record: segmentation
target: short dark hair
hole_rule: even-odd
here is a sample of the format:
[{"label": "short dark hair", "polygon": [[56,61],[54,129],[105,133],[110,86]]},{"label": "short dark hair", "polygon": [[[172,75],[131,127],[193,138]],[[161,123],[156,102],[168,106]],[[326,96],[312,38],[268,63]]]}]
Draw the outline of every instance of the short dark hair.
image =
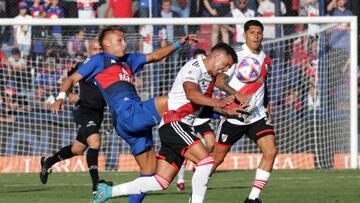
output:
[{"label": "short dark hair", "polygon": [[205,49],[199,48],[195,50],[194,51],[192,55],[192,57],[195,57],[197,55],[202,54],[206,56],[206,51],[204,50]]},{"label": "short dark hair", "polygon": [[13,56],[14,55],[21,55],[21,52],[19,48],[13,48],[11,52]]},{"label": "short dark hair", "polygon": [[251,20],[247,21],[244,25],[244,31],[245,33],[248,29],[249,31],[250,26],[256,26],[261,27],[262,31],[264,30],[263,24],[259,21],[257,20]]},{"label": "short dark hair", "polygon": [[221,43],[223,42],[216,44],[213,48],[212,46],[211,52],[219,50],[220,51],[225,51],[226,54],[231,55],[232,58],[234,63],[237,63],[238,61],[237,55],[233,48],[229,45],[225,43]]},{"label": "short dark hair", "polygon": [[106,34],[108,32],[117,30],[122,32],[124,33],[126,32],[124,28],[120,26],[114,25],[116,26],[108,26],[101,30],[99,34],[98,38],[101,48],[103,48],[103,41]]}]

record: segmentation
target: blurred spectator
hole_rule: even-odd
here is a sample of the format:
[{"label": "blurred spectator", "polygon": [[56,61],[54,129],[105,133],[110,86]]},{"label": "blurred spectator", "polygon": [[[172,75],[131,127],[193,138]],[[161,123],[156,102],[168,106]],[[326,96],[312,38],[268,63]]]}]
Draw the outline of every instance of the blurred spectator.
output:
[{"label": "blurred spectator", "polygon": [[[231,17],[231,14],[230,9],[232,2],[233,4],[232,0],[211,0],[211,4],[208,0],[204,0],[204,5],[210,15],[210,16],[217,17]],[[213,25],[212,36],[212,46],[213,46],[218,43],[219,31],[221,31],[222,41],[222,42],[227,43],[229,43],[229,36],[228,27],[224,25]]]},{"label": "blurred spectator", "polygon": [[8,65],[11,71],[11,73],[17,72],[21,72],[26,71],[26,61],[22,58],[21,57],[21,52],[18,48],[14,48],[11,52],[12,55],[8,58]]},{"label": "blurred spectator", "polygon": [[299,95],[298,91],[296,89],[293,89],[289,90],[285,99],[284,104],[284,109],[289,117],[288,117],[291,121],[291,119],[295,119],[296,117],[300,112],[301,107],[301,103],[298,97]]},{"label": "blurred spectator", "polygon": [[[8,26],[1,26],[0,31],[0,44],[4,46],[7,45],[8,42],[10,38],[11,32],[9,30],[10,27]],[[9,18],[8,14],[7,16],[6,5],[7,5],[5,0],[0,0],[0,18]]]},{"label": "blurred spectator", "polygon": [[[270,17],[275,16],[275,0],[264,0],[260,2],[258,9],[258,14],[263,17]],[[267,24],[265,24],[264,27],[264,39],[274,39],[275,37],[275,25]],[[286,8],[284,3],[282,1],[281,4],[281,14],[284,15],[286,14]]]},{"label": "blurred spectator", "polygon": [[[34,26],[32,30],[33,30],[33,47],[32,51],[35,56],[42,56],[45,52],[45,47],[44,40],[47,35],[47,27],[45,26]],[[34,2],[33,4],[30,8],[30,14],[31,14],[33,18],[46,18],[46,16],[45,5],[43,5],[41,0],[34,0]]]},{"label": "blurred spectator", "polygon": [[16,81],[18,95],[25,95],[29,94],[31,79],[31,75],[26,65],[26,61],[21,57],[21,53],[19,49],[15,47],[12,51],[12,55],[8,58],[8,63],[9,75],[12,80]]},{"label": "blurred spectator", "polygon": [[[188,0],[175,0],[172,6],[172,10],[180,15],[180,17],[186,18],[190,17],[190,1]],[[189,34],[188,25],[184,25],[185,33]]]},{"label": "blurred spectator", "polygon": [[[231,10],[233,18],[246,18],[255,17],[255,11],[251,9],[249,9],[247,5],[248,1],[249,0],[239,0],[237,1],[238,7],[232,6]],[[237,43],[238,42],[245,42],[244,38],[243,37],[244,30],[243,28],[243,24],[236,24],[236,29],[234,33],[234,37]]]},{"label": "blurred spectator", "polygon": [[300,37],[299,37],[295,40],[294,41],[292,45],[291,62],[291,66],[297,66],[304,67],[307,62],[307,49],[306,44],[307,46],[307,40],[306,36],[302,36]]},{"label": "blurred spectator", "polygon": [[[5,68],[7,62],[7,58],[5,52],[0,49],[0,70],[4,68]],[[0,48],[1,48],[2,43],[1,45],[0,43]]]},{"label": "blurred spectator", "polygon": [[35,80],[35,95],[37,100],[36,102],[40,103],[44,108],[48,108],[54,101],[55,103],[55,96],[57,92],[56,88],[59,86],[60,82],[59,80],[61,76],[60,70],[57,69],[56,64],[56,59],[54,58],[47,58],[45,62],[44,66],[37,74]]},{"label": "blurred spectator", "polygon": [[107,17],[110,18],[131,18],[133,17],[132,0],[109,0],[109,8]]},{"label": "blurred spectator", "polygon": [[[172,43],[174,42],[174,38],[178,36],[184,36],[185,34],[184,26],[182,25],[166,25],[161,29],[160,33],[161,47],[165,47],[167,43]],[[161,17],[164,18],[175,18],[180,17],[180,15],[174,11],[171,10],[171,0],[162,0],[162,4]]]},{"label": "blurred spectator", "polygon": [[153,52],[153,37],[154,29],[153,25],[143,25],[139,27],[139,32],[141,36],[141,37],[139,41],[139,48],[140,52],[145,54]]},{"label": "blurred spectator", "polygon": [[307,57],[307,61],[308,61],[307,65],[306,70],[305,72],[308,77],[312,77],[316,78],[317,77],[318,59],[318,43],[317,41],[313,41],[310,46],[309,53]]},{"label": "blurred spectator", "polygon": [[[349,34],[350,28],[348,24],[344,24],[336,27],[331,33],[330,44],[331,48],[336,48],[349,49],[350,47],[349,43],[350,41],[350,36]],[[328,6],[328,10],[332,16],[351,16],[353,15],[351,11],[346,8],[346,4],[347,0],[332,0],[329,4]],[[329,5],[337,5],[334,8]]]},{"label": "blurred spectator", "polygon": [[100,18],[106,18],[108,9],[108,0],[99,0],[99,2],[96,10],[97,14],[97,17]]},{"label": "blurred spectator", "polygon": [[190,0],[175,0],[172,6],[172,10],[179,14],[181,18],[182,17],[186,17],[185,18],[190,16]]},{"label": "blurred spectator", "polygon": [[[61,8],[59,4],[59,0],[50,0],[50,5],[47,9],[46,11],[47,13],[47,18],[54,19],[64,18],[64,12],[63,8]],[[53,26],[50,32],[56,41],[57,45],[61,47],[65,44],[63,44],[62,35],[62,27],[60,26]]]},{"label": "blurred spectator", "polygon": [[307,106],[308,104],[308,110],[312,111],[319,108],[320,106],[320,98],[318,94],[318,91],[315,85],[311,85],[309,90],[308,97],[308,101]]},{"label": "blurred spectator", "polygon": [[79,29],[75,34],[75,35],[70,38],[67,43],[67,48],[68,54],[72,57],[74,57],[76,52],[79,52],[77,51],[84,53],[88,52],[88,40],[85,39],[85,30],[83,29]]},{"label": "blurred spectator", "polygon": [[259,2],[263,1],[261,0],[248,0],[248,3],[247,4],[249,9],[251,9],[255,11],[255,15],[257,16],[258,15],[257,12],[259,4]]},{"label": "blurred spectator", "polygon": [[42,4],[42,0],[34,0],[33,4],[32,5],[29,10],[30,13],[33,18],[40,17],[45,17],[46,15],[45,6],[46,5]]},{"label": "blurred spectator", "polygon": [[[305,0],[304,5],[306,12],[308,17],[312,17],[319,16],[319,4],[317,0]],[[308,24],[308,32],[310,36],[316,36],[317,33],[320,27],[320,25],[318,24]]]},{"label": "blurred spectator", "polygon": [[146,18],[150,16],[149,13],[149,3],[151,3],[147,0],[141,0],[139,1],[138,16],[141,18]]},{"label": "blurred spectator", "polygon": [[[27,57],[30,53],[31,45],[31,26],[25,25],[18,25],[13,27],[14,31],[14,40],[15,46],[19,48],[22,54],[22,57],[27,58]],[[27,5],[24,1],[18,4],[19,10],[19,15],[15,17],[15,19],[20,20],[28,19],[32,19],[32,17],[31,16],[27,14]]]},{"label": "blurred spectator", "polygon": [[83,19],[95,18],[96,16],[96,9],[97,5],[96,4],[100,1],[98,0],[76,0],[77,4],[78,14],[78,18]]}]

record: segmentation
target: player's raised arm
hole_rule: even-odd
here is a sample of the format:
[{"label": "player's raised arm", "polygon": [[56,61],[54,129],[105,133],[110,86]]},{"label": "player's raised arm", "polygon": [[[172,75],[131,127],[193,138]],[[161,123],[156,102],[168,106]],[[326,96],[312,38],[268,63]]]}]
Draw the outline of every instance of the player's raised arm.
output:
[{"label": "player's raised arm", "polygon": [[152,62],[159,61],[171,54],[171,53],[184,46],[188,44],[190,44],[198,42],[197,35],[193,34],[191,34],[183,37],[179,40],[174,43],[167,46],[159,49],[151,53],[147,54],[146,55],[146,63],[150,63]]},{"label": "player's raised arm", "polygon": [[83,76],[76,72],[69,77],[65,79],[60,88],[60,91],[56,99],[55,103],[53,103],[51,108],[53,113],[57,114],[60,108],[64,111],[64,102],[68,92],[73,86],[75,84],[83,78]]}]

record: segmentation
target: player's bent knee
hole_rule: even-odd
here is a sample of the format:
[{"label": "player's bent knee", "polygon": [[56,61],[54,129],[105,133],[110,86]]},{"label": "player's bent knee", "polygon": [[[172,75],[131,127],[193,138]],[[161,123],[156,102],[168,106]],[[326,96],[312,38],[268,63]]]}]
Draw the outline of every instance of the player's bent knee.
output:
[{"label": "player's bent knee", "polygon": [[74,155],[83,155],[86,148],[87,147],[83,148],[85,147],[78,147],[74,145],[73,145],[71,149],[71,151],[72,151]]}]

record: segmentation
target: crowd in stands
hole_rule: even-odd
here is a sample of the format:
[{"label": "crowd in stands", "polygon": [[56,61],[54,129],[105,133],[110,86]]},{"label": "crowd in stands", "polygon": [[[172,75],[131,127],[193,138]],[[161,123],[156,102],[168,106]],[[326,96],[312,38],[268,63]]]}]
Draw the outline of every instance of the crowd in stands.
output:
[{"label": "crowd in stands", "polygon": [[[60,85],[67,74],[67,70],[78,61],[84,60],[88,51],[88,41],[95,37],[99,29],[98,27],[41,26],[3,26],[0,30],[0,86],[1,90],[0,101],[0,122],[15,122],[19,114],[25,114],[33,112],[48,112],[48,105],[52,103]],[[47,18],[53,19],[66,18],[125,18],[146,17],[169,18],[192,17],[232,17],[237,18],[261,16],[266,17],[275,16],[275,0],[200,0],[196,1],[188,0],[152,0],[150,6],[148,0],[27,0],[20,1],[11,0],[0,0],[0,18],[32,19]],[[173,56],[189,59],[193,51],[200,47],[207,50],[219,41],[234,44],[244,42],[242,25],[205,25],[193,26],[167,25],[156,28],[150,25],[134,26],[128,26],[128,51],[147,53],[173,42],[186,33],[198,33],[200,38],[199,44],[188,49],[183,55],[179,54]],[[320,28],[317,24],[284,26],[282,35],[287,35],[307,30],[310,35],[295,40],[290,43],[286,59],[287,71],[306,76],[306,82],[310,84],[305,93],[291,87],[287,92],[283,104],[296,111],[301,109],[304,102],[308,103],[313,108],[319,105],[316,72],[317,71],[319,38],[315,32]],[[280,6],[280,16],[319,16],[319,0],[282,0]],[[344,16],[359,15],[360,2],[356,0],[326,0],[326,15],[335,16]],[[350,46],[339,42],[339,38],[348,37],[349,26],[345,25],[336,27],[336,31],[330,36],[330,46],[336,54],[342,52]],[[272,40],[276,38],[275,25],[265,25],[264,40]],[[272,57],[276,57],[271,42],[268,47],[264,47]],[[298,100],[301,94],[307,94],[306,99]],[[139,78],[137,86],[141,86],[143,78]],[[339,60],[333,62],[345,67],[346,64],[338,64]]]}]

